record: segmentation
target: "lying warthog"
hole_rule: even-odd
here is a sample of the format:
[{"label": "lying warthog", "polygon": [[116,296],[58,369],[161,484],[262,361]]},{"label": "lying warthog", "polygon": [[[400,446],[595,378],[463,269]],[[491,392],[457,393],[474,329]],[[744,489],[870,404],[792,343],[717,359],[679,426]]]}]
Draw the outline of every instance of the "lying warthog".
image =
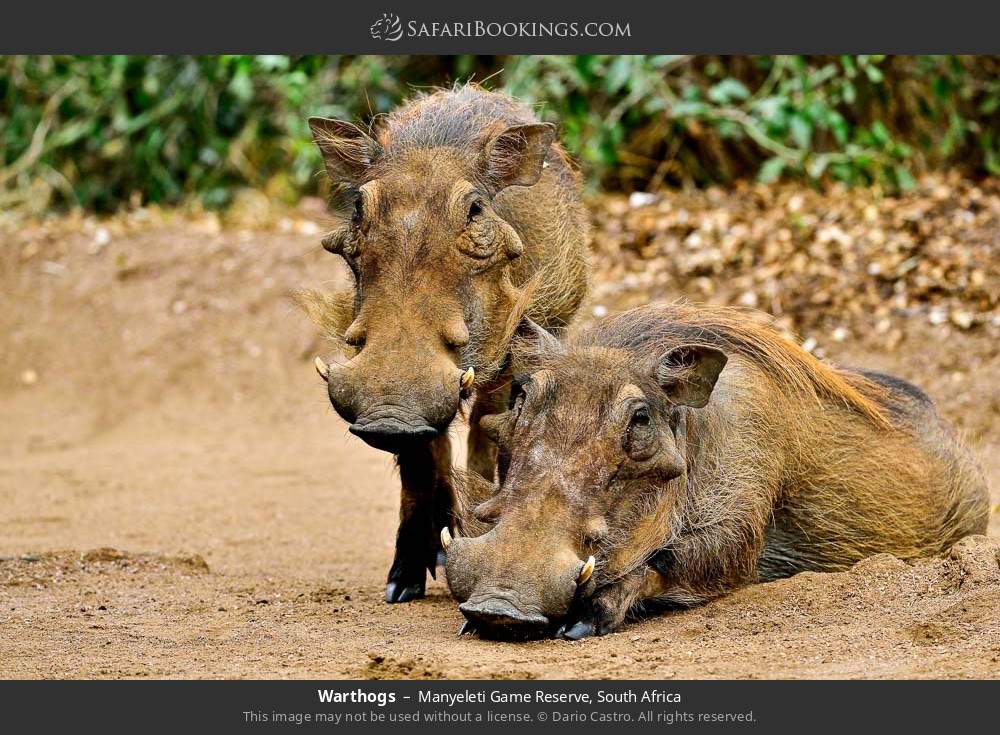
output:
[{"label": "lying warthog", "polygon": [[316,362],[336,411],[350,424],[350,431],[371,445],[397,455],[403,488],[395,558],[387,578],[386,601],[403,602],[423,595],[426,569],[433,574],[440,547],[439,528],[453,522],[450,444],[447,431],[464,397],[474,395],[469,442],[469,468],[493,481],[497,450],[478,428],[479,417],[504,410],[509,387],[508,344],[524,314],[554,330],[569,322],[587,288],[587,217],[579,196],[579,179],[555,138],[554,128],[508,97],[467,86],[419,97],[379,121],[371,135],[348,122],[314,118],[309,121],[333,185],[332,206],[338,224],[323,240],[324,248],[344,258],[355,281],[350,292],[338,294],[301,293],[298,301],[353,357],[343,365]]},{"label": "lying warthog", "polygon": [[980,469],[921,390],[891,375],[829,367],[741,310],[654,304],[607,320],[565,345],[536,327],[529,375],[516,377],[509,412],[482,420],[501,448],[501,484],[472,514],[488,533],[457,539],[445,528],[448,582],[470,627],[492,634],[558,634],[571,639],[612,631],[644,604],[693,605],[757,580],[771,580],[805,570],[837,570],[882,551],[905,558],[940,552],[965,535],[985,532],[989,498]]}]

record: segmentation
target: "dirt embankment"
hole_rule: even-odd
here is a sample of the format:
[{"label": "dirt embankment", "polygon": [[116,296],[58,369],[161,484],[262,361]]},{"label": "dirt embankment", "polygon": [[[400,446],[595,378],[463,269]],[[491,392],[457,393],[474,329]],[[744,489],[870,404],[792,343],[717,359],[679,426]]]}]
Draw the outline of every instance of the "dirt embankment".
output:
[{"label": "dirt embankment", "polygon": [[[211,216],[175,216],[144,210],[105,222],[67,219],[5,231],[0,261],[0,677],[884,677],[995,676],[1000,667],[1000,512],[991,516],[990,537],[967,538],[946,557],[907,563],[879,556],[838,574],[808,574],[746,589],[698,609],[638,622],[607,638],[578,642],[542,641],[518,645],[455,637],[461,619],[440,580],[431,584],[427,600],[391,607],[380,601],[395,528],[398,491],[390,460],[351,437],[329,408],[310,361],[323,347],[283,296],[291,287],[340,283],[341,266],[319,248],[315,209],[284,218],[252,217],[221,223]],[[795,306],[793,322],[834,359],[890,370],[921,384],[968,436],[1000,504],[1000,359],[988,301],[964,307],[951,290],[942,301],[881,312],[869,324],[864,309],[830,329],[831,304]],[[600,244],[597,298],[586,313],[673,292],[670,280],[605,286],[628,275],[608,267],[608,238]],[[738,302],[753,284],[731,288],[726,271],[699,276],[717,284],[707,298]],[[653,272],[671,272],[669,237],[664,252],[642,254]],[[934,307],[973,313],[973,320],[934,317]],[[623,229],[642,212],[628,208],[616,222]],[[977,253],[989,245],[977,229]],[[685,253],[712,244],[684,243]],[[600,214],[601,232],[614,230]]]}]

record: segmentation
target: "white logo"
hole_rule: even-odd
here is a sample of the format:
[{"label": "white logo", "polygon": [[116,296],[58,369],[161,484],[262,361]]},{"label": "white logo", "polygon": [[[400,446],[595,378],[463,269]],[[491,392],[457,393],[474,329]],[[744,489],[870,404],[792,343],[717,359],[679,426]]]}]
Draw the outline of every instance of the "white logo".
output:
[{"label": "white logo", "polygon": [[383,13],[382,17],[376,22],[370,26],[370,32],[373,39],[389,41],[397,41],[402,37],[403,33],[402,25],[398,15],[391,13]]}]

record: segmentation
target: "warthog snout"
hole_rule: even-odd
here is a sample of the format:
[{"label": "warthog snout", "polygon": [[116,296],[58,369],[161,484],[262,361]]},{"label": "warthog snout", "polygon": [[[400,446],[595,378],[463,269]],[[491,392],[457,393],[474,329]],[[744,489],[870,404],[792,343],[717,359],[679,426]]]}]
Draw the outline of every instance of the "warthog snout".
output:
[{"label": "warthog snout", "polygon": [[[397,376],[383,372],[380,376],[363,354],[345,365],[327,365],[317,357],[317,370],[327,383],[330,401],[340,416],[350,423],[349,431],[377,449],[397,453],[403,452],[413,446],[424,444],[444,431],[456,413],[461,398],[473,382],[474,372],[471,368],[463,371],[444,359],[441,365],[422,369],[420,378],[412,374],[413,368],[402,365]],[[401,385],[411,389],[406,395],[399,395]]]},{"label": "warthog snout", "polygon": [[542,633],[567,615],[579,589],[590,579],[594,565],[594,559],[580,560],[570,548],[559,550],[553,542],[546,543],[539,539],[537,544],[519,547],[513,555],[504,528],[498,527],[488,533],[474,538],[451,538],[443,533],[442,540],[446,545],[448,584],[455,597],[461,601],[459,609],[471,626],[482,634],[499,637],[510,636],[518,637]]}]

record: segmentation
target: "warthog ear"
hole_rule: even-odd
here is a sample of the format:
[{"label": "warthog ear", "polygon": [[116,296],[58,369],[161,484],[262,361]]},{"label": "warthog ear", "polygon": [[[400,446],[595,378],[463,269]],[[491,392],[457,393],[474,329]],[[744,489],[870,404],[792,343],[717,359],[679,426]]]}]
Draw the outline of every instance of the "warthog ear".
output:
[{"label": "warthog ear", "polygon": [[322,153],[327,173],[335,186],[352,186],[360,180],[365,170],[369,167],[380,150],[379,146],[368,134],[352,123],[343,121],[312,116],[308,121],[314,141]]},{"label": "warthog ear", "polygon": [[521,360],[525,360],[528,367],[535,359],[544,355],[562,351],[562,345],[556,337],[544,328],[529,318],[524,316],[519,324],[516,333],[516,339],[512,345],[512,353]]},{"label": "warthog ear", "polygon": [[535,123],[510,127],[491,138],[485,146],[481,158],[482,165],[487,176],[497,191],[509,186],[533,186],[540,178],[549,149],[556,136],[556,127],[549,123]]},{"label": "warthog ear", "polygon": [[668,351],[661,356],[654,371],[655,379],[673,403],[698,408],[704,407],[708,402],[719,375],[729,360],[723,352],[712,347],[697,345],[683,345]]}]

